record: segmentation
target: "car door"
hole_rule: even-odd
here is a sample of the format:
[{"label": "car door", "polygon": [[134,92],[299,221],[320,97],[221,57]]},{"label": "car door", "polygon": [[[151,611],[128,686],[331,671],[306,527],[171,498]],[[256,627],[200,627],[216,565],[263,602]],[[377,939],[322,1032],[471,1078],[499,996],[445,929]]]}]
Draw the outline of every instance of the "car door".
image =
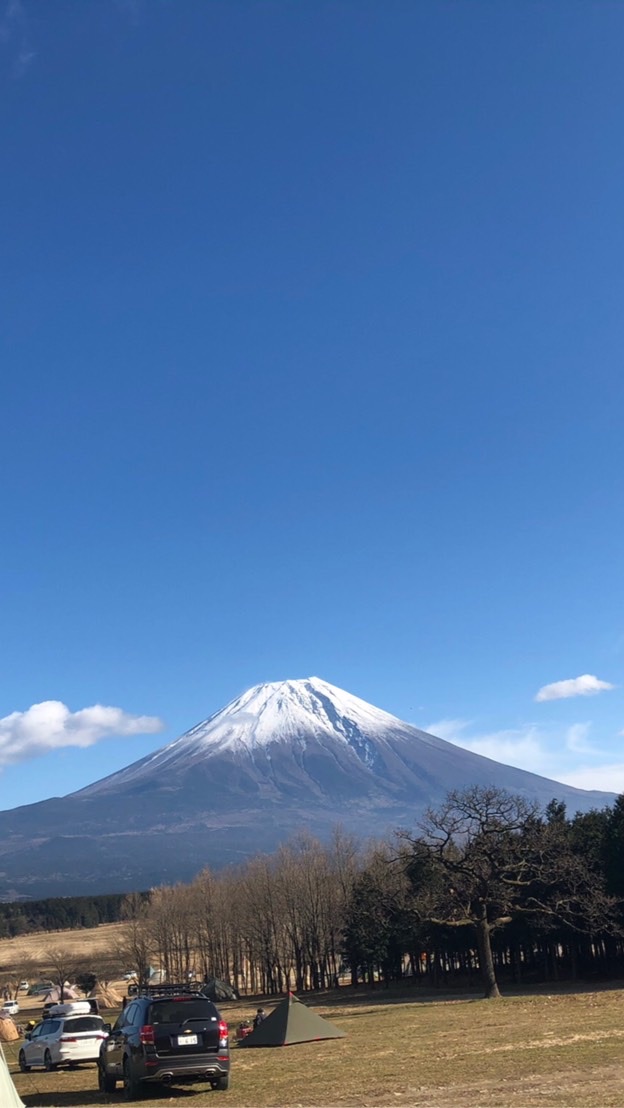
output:
[{"label": "car door", "polygon": [[46,1021],[44,1021],[36,1026],[31,1033],[30,1041],[25,1042],[24,1049],[27,1065],[42,1065],[43,1057],[43,1050],[41,1042],[41,1037],[44,1030]]},{"label": "car door", "polygon": [[49,1021],[45,1036],[42,1038],[43,1054],[45,1058],[46,1048],[49,1052],[53,1063],[57,1064],[60,1060],[59,1046],[59,1042],[62,1031],[63,1021],[57,1019]]},{"label": "car door", "polygon": [[121,1013],[113,1027],[104,1047],[106,1060],[106,1069],[110,1075],[122,1076],[123,1070],[124,1045],[128,1028],[131,1026],[134,1013],[139,1005],[135,1002],[127,1006],[125,1010]]}]

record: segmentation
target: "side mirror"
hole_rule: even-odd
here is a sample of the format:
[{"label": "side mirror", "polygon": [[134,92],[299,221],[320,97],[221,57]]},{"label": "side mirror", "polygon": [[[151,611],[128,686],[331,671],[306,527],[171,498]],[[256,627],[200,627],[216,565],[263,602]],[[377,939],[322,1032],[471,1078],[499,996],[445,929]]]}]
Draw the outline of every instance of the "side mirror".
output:
[{"label": "side mirror", "polygon": [[103,1026],[103,1030],[109,1034],[112,1032],[112,1024],[110,1023],[104,1023]]},{"label": "side mirror", "polygon": [[31,1032],[26,1032],[24,1035],[24,1039],[30,1041],[31,1037]]}]

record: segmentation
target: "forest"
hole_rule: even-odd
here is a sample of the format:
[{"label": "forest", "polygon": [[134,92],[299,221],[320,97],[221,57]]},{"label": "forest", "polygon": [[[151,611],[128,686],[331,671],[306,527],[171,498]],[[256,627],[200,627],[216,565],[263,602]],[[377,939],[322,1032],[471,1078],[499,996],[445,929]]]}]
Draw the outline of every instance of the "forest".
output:
[{"label": "forest", "polygon": [[[475,787],[449,793],[443,804],[427,813],[414,832],[399,831],[385,840],[360,843],[337,827],[330,842],[322,843],[304,832],[282,845],[274,854],[256,856],[236,866],[216,871],[207,868],[190,883],[154,888],[148,893],[46,901],[0,907],[5,934],[21,919],[21,929],[88,926],[121,918],[125,922],[112,961],[146,981],[148,967],[158,966],[169,980],[215,977],[230,981],[241,993],[276,994],[286,990],[321,990],[345,984],[382,988],[397,982],[441,988],[481,988],[485,996],[496,997],[504,985],[563,979],[619,977],[624,973],[624,795],[611,807],[569,817],[564,806],[553,800],[544,813],[525,799],[500,790]],[[108,966],[93,967],[103,977],[113,974],[111,959]]]},{"label": "forest", "polygon": [[101,924],[120,921],[125,896],[122,892],[90,896],[70,897],[60,897],[37,900],[0,903],[0,938],[10,938],[37,931],[70,930],[95,927]]}]

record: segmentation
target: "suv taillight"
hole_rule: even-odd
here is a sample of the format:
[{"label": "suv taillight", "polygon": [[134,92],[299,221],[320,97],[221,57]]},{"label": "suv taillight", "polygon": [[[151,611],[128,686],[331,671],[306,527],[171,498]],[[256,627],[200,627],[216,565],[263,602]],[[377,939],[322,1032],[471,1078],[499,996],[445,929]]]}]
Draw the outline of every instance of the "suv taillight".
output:
[{"label": "suv taillight", "polygon": [[220,1020],[218,1025],[219,1037],[219,1044],[218,1051],[220,1052],[225,1051],[225,1054],[218,1053],[218,1059],[224,1061],[228,1061],[228,1055],[227,1053],[229,1045],[228,1040],[228,1025],[224,1020]]},{"label": "suv taillight", "polygon": [[140,1029],[139,1036],[141,1044],[145,1045],[148,1044],[154,1044],[155,1040],[154,1031],[154,1027],[151,1025],[143,1025]]}]

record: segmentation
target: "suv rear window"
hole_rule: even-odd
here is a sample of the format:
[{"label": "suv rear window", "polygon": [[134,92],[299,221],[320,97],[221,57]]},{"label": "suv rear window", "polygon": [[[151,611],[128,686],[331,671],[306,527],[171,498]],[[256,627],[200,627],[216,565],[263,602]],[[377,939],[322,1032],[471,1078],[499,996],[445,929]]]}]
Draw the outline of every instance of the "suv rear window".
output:
[{"label": "suv rear window", "polygon": [[210,1021],[219,1019],[217,1010],[210,1000],[198,998],[164,999],[151,1004],[151,1014],[148,1022],[152,1024],[165,1023],[180,1024],[187,1020],[206,1020]]},{"label": "suv rear window", "polygon": [[72,1032],[74,1033],[101,1030],[103,1026],[103,1021],[100,1017],[86,1016],[81,1017],[77,1017],[65,1020],[64,1025],[64,1031]]}]

